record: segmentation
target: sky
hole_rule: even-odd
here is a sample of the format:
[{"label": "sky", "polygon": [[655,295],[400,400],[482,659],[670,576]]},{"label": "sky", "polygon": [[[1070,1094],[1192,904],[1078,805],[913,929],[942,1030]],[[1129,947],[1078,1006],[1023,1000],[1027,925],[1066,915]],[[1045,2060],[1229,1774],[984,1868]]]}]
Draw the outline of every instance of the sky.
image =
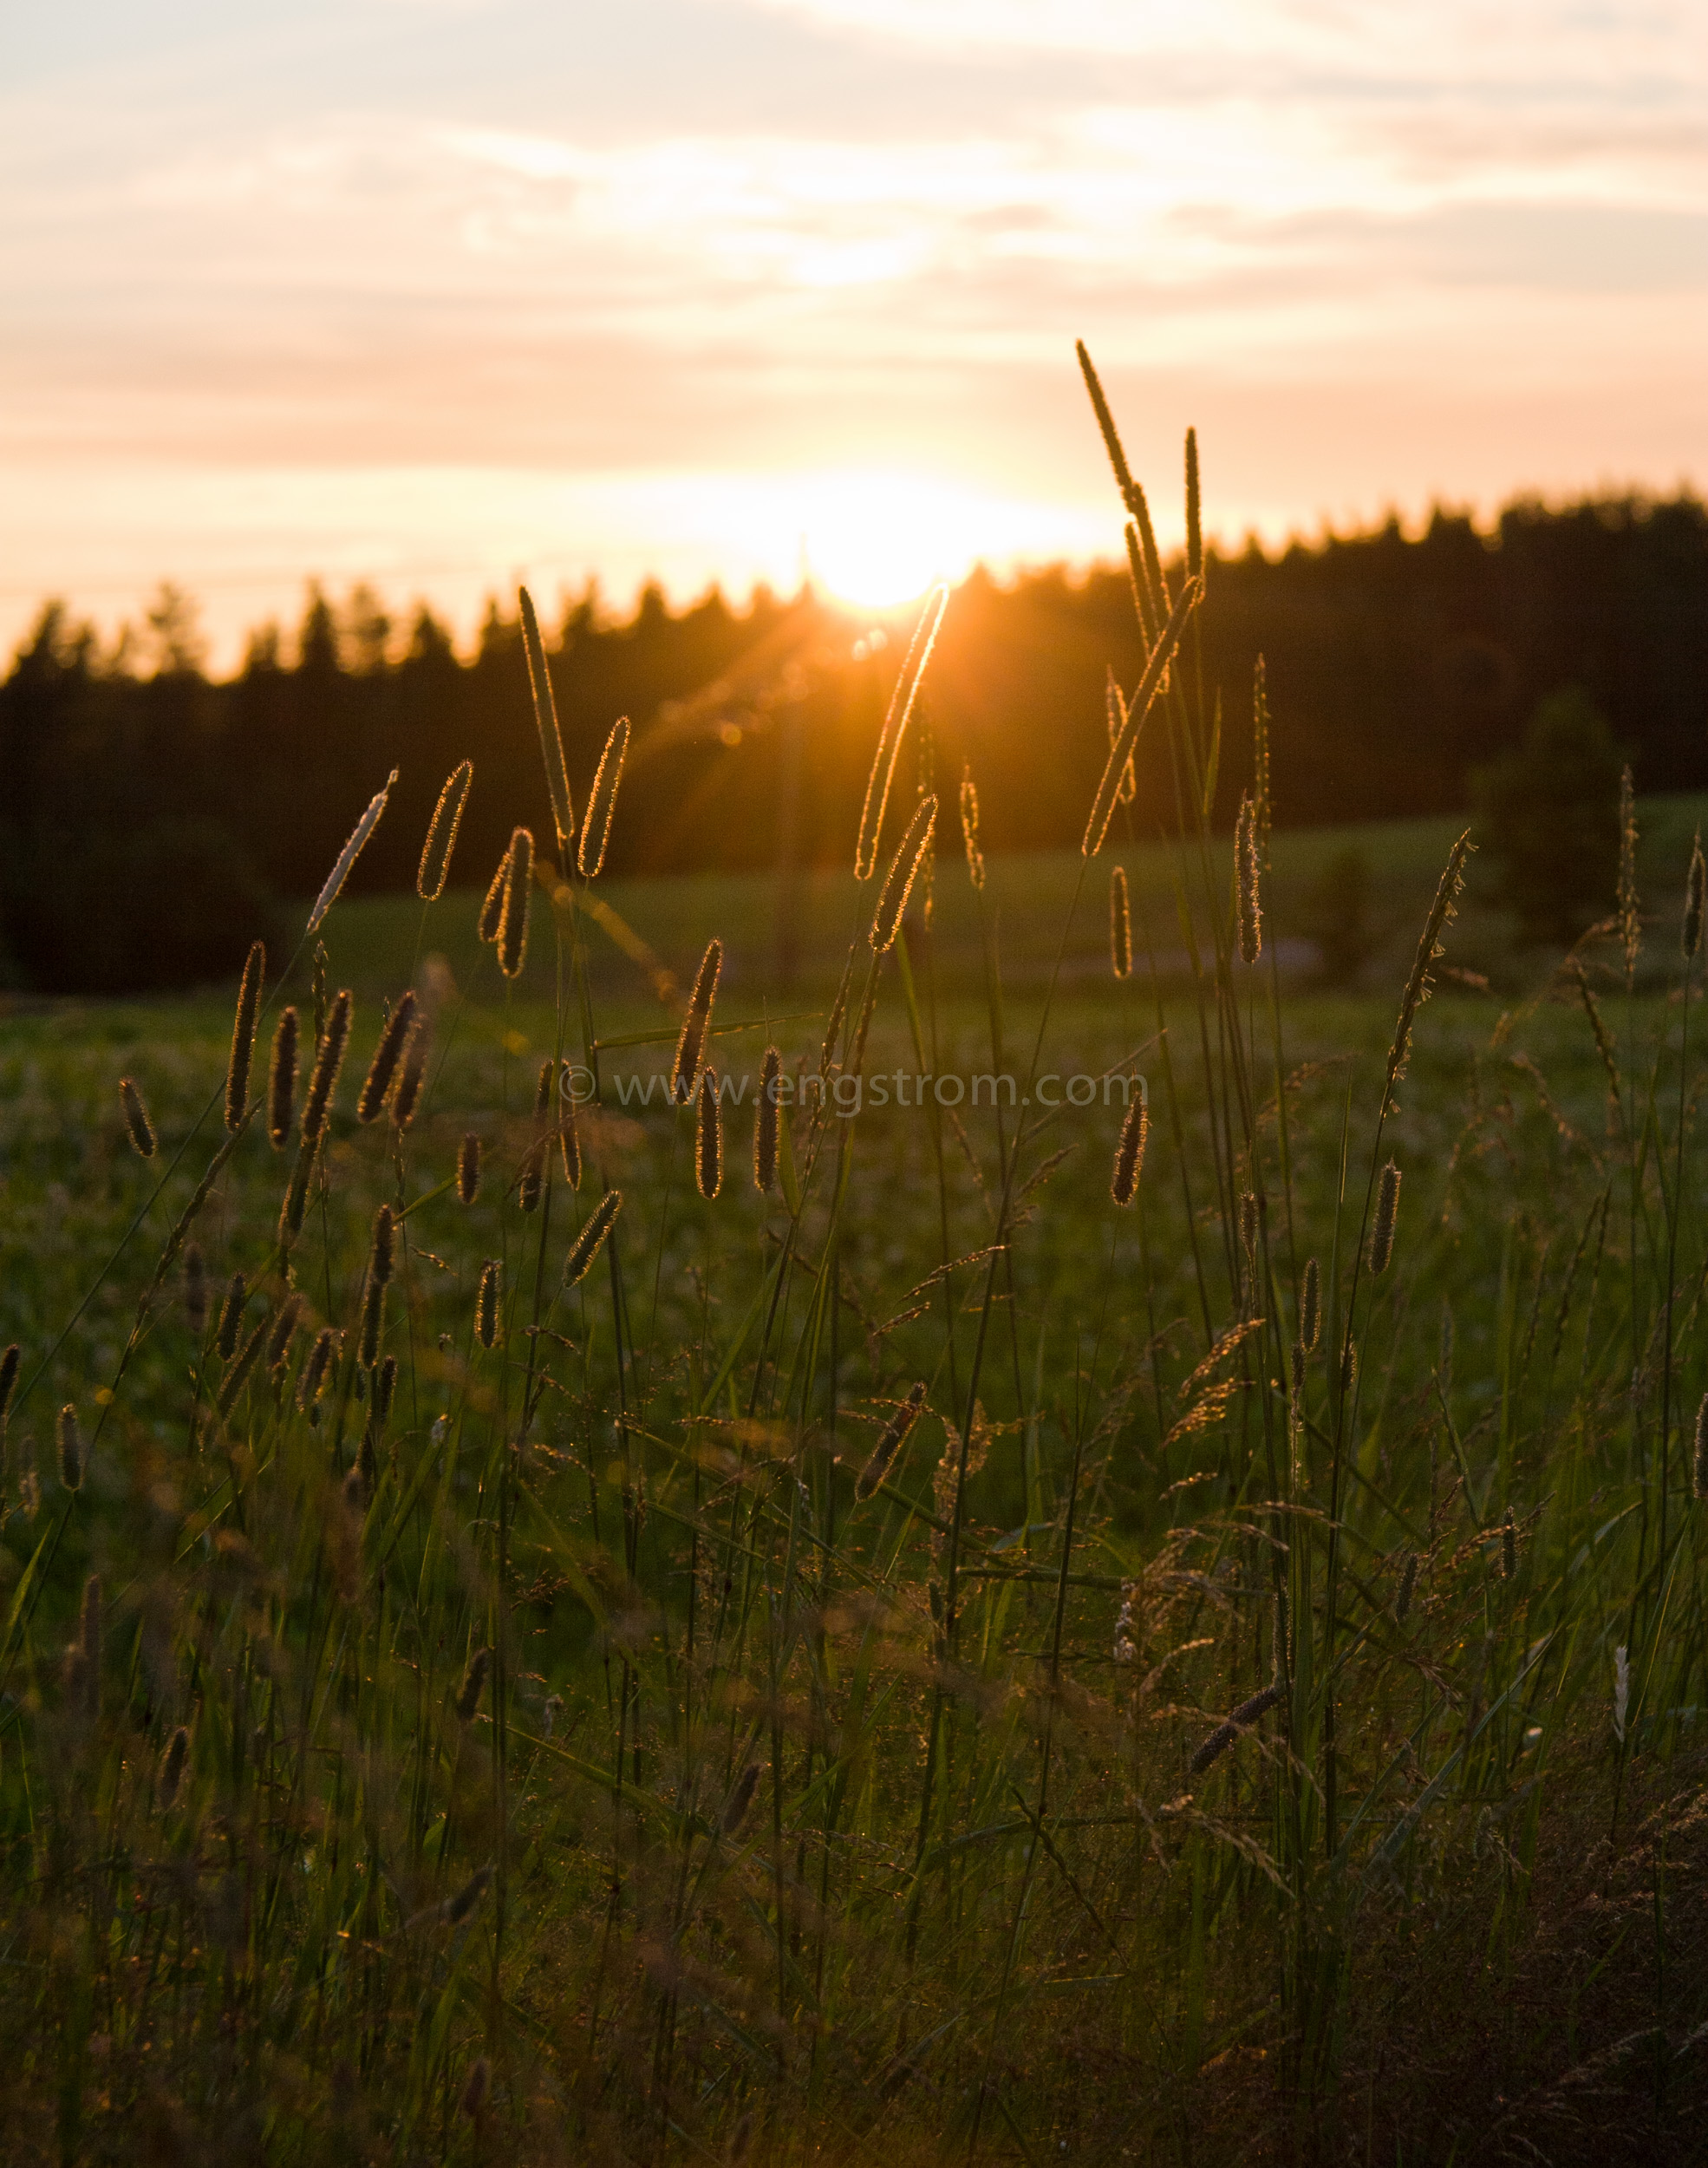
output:
[{"label": "sky", "polygon": [[1708,483],[1708,41],[1690,0],[71,0],[35,8],[0,5],[0,650],[55,593],[110,631],[167,578],[194,592],[220,665],[258,619],[300,616],[306,579],[372,583],[396,610],[425,596],[466,637],[487,595],[525,576],[547,597],[596,577],[616,607],[653,575],[675,597],[801,578],[873,609],[967,570],[1118,553],[1119,513],[1072,359],[1076,336],[1089,342],[1164,535],[1177,532],[1183,431],[1200,432],[1208,530],[1231,546],[1510,498]]}]

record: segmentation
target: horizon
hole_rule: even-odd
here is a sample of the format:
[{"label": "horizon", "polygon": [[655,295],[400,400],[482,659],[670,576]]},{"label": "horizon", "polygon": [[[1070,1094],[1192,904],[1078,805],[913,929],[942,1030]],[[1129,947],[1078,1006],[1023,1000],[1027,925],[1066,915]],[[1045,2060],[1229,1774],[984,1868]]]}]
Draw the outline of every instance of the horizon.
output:
[{"label": "horizon", "polygon": [[[39,596],[0,654],[7,670],[14,665],[50,609],[61,609],[68,629],[92,629],[111,663],[122,656],[127,668],[150,638],[148,611],[170,591],[189,613],[184,629],[199,650],[197,667],[210,682],[227,682],[243,674],[257,642],[272,637],[284,668],[294,668],[301,625],[318,602],[330,611],[341,644],[356,637],[355,615],[377,611],[387,622],[383,663],[393,667],[405,656],[412,628],[424,611],[449,637],[457,661],[466,664],[478,656],[483,625],[492,611],[514,627],[518,587],[538,585],[523,567],[507,589],[490,585],[462,617],[455,617],[424,593],[391,595],[358,575],[339,586],[310,571],[298,580],[294,603],[241,624],[227,622],[216,642],[201,595],[164,580],[135,598],[131,608],[108,622],[68,595]],[[866,603],[838,592],[807,565],[793,588],[754,574],[743,594],[714,576],[697,587],[672,588],[655,575],[643,572],[620,598],[594,572],[576,587],[565,581],[538,593],[544,636],[551,645],[570,611],[591,602],[597,630],[620,630],[636,622],[645,594],[655,591],[676,622],[715,599],[739,622],[768,602],[789,608],[807,600],[885,637],[912,624],[936,582],[891,601]],[[1702,504],[1701,493],[1687,482],[1665,495],[1629,486],[1549,499],[1528,492],[1503,500],[1490,511],[1437,501],[1411,516],[1391,505],[1369,521],[1340,527],[1321,525],[1313,534],[1294,531],[1272,542],[1249,529],[1236,543],[1206,529],[1203,545],[1207,558],[1228,564],[1255,552],[1274,565],[1294,548],[1318,553],[1332,545],[1372,540],[1393,528],[1408,544],[1422,541],[1437,519],[1467,520],[1485,546],[1498,545],[1500,521],[1510,513],[1532,508],[1553,517],[1611,506],[1646,510],[1669,504]],[[990,560],[979,556],[943,582],[954,592],[981,574],[1001,591],[1013,591],[1030,580],[1059,577],[1080,590],[1096,578],[1125,572],[1125,558],[1104,552],[1090,558]],[[1182,561],[1183,544],[1176,538],[1161,552],[1170,568]]]}]

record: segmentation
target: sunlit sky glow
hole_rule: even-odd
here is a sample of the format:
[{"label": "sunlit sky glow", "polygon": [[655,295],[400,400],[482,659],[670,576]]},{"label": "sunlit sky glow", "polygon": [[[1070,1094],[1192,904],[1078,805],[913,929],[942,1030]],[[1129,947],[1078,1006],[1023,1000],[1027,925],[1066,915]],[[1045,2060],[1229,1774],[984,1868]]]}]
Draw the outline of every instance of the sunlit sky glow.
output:
[{"label": "sunlit sky glow", "polygon": [[675,594],[801,576],[876,608],[968,566],[1109,553],[1119,526],[1072,361],[1076,334],[1096,352],[1167,529],[1187,422],[1203,438],[1209,525],[1230,543],[1509,495],[1708,480],[1708,42],[1685,0],[1604,7],[1549,0],[632,0],[596,10],[582,0],[75,1],[0,16],[0,638],[9,645],[45,593],[62,592],[110,629],[164,575],[197,591],[222,662],[246,624],[299,611],[305,575],[434,599],[466,634],[485,595],[525,572],[547,591],[595,573],[619,604],[651,572]]}]

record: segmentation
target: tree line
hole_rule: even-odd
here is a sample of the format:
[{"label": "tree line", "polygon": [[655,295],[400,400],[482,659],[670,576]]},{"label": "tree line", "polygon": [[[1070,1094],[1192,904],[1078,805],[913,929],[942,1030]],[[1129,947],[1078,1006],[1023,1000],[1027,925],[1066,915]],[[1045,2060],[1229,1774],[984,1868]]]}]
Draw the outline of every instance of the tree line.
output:
[{"label": "tree line", "polygon": [[[398,767],[391,812],[355,869],[361,890],[406,890],[440,783],[466,757],[475,765],[457,877],[485,880],[518,818],[551,836],[517,616],[495,602],[466,656],[427,606],[394,629],[363,590],[340,611],[315,589],[294,640],[263,630],[230,679],[206,675],[184,600],[164,591],[147,640],[108,648],[60,602],[44,605],[0,689],[0,976],[41,990],[119,990],[213,978],[230,970],[285,899],[313,893],[367,798]],[[1266,658],[1277,821],[1310,826],[1464,807],[1473,770],[1520,740],[1539,702],[1570,685],[1601,713],[1646,793],[1708,787],[1708,510],[1685,495],[1509,505],[1490,530],[1442,510],[1414,537],[1398,526],[1207,559],[1207,602],[1185,660],[1222,704],[1216,817],[1229,823],[1250,772],[1253,668]],[[572,780],[583,795],[610,722],[626,713],[636,728],[607,865],[615,873],[747,869],[838,860],[851,853],[871,751],[905,646],[816,598],[757,591],[740,608],[715,591],[678,612],[649,587],[626,619],[603,611],[593,590],[564,604],[548,643]],[[953,594],[918,714],[916,774],[951,793],[967,763],[978,783],[987,849],[1057,847],[1076,842],[1105,754],[1105,671],[1131,688],[1143,660],[1124,568],[1053,568],[1001,583],[979,570]],[[1155,727],[1139,741],[1138,814],[1173,804],[1168,733]]]}]

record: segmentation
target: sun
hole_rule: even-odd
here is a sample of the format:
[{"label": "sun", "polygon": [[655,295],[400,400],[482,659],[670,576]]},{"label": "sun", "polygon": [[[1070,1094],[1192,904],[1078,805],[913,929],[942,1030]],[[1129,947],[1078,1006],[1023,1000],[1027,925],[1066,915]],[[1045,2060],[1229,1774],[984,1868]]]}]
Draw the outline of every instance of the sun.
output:
[{"label": "sun", "polygon": [[857,609],[881,611],[916,599],[938,580],[959,581],[981,557],[1000,554],[1008,539],[977,494],[951,482],[903,472],[844,470],[812,477],[802,490],[801,531],[806,572],[834,598]]}]

